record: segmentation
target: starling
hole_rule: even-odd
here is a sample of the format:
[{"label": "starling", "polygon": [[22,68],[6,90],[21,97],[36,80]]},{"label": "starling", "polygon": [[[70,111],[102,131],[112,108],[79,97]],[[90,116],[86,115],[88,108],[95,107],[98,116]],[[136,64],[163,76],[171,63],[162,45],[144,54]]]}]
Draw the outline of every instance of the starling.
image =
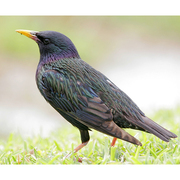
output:
[{"label": "starling", "polygon": [[122,129],[129,128],[143,131],[153,134],[162,140],[168,142],[172,138],[176,138],[177,136],[156,123],[147,117],[131,99],[110,80],[103,74],[92,67],[81,59],[76,48],[70,39],[61,33],[53,31],[38,31],[18,30],[16,31],[34,40],[38,44],[40,52],[40,59],[36,73],[36,81],[38,89],[47,102],[70,123],[79,129],[82,143],[73,150],[76,152],[86,145],[90,139],[88,130],[93,129],[114,137],[111,146],[114,146],[117,138],[127,141],[136,145],[143,145],[137,139]]}]

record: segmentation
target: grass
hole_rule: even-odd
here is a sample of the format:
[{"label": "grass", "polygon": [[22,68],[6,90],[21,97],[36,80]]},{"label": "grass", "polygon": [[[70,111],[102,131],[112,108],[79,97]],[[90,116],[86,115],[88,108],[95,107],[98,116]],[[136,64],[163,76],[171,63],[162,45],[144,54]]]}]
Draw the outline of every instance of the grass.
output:
[{"label": "grass", "polygon": [[[153,135],[141,132],[140,131],[126,130],[141,141],[143,145],[142,147],[134,145],[124,141],[120,140],[117,141],[115,147],[109,147],[112,140],[112,137],[104,135],[96,131],[90,132],[91,139],[87,146],[86,146],[77,153],[73,154],[68,158],[64,159],[67,154],[73,151],[76,146],[81,143],[80,138],[79,131],[75,128],[69,125],[68,127],[64,127],[53,133],[47,138],[44,138],[39,135],[31,138],[24,138],[20,135],[11,133],[6,141],[4,140],[0,140],[0,164],[37,164],[105,164],[180,164],[180,139],[176,138],[168,143],[164,142]],[[155,121],[166,127],[175,133],[180,136],[179,124],[180,110],[180,106],[174,110],[160,110],[156,113],[152,117]],[[163,121],[161,117],[164,117]]]}]

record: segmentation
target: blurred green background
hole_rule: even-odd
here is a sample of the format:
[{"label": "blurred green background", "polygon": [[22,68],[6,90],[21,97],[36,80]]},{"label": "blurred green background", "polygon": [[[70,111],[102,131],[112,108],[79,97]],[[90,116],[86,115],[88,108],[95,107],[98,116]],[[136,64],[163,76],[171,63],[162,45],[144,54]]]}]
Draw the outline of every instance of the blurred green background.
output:
[{"label": "blurred green background", "polygon": [[51,30],[58,31],[69,37],[74,43],[82,59],[94,67],[102,72],[108,77],[121,89],[128,94],[147,115],[159,109],[164,108],[172,109],[179,105],[180,99],[180,83],[179,79],[180,75],[179,69],[180,65],[180,17],[168,16],[108,16],[0,16],[0,22],[1,26],[0,31],[0,98],[0,136],[5,137],[11,132],[18,132],[27,135],[39,133],[45,137],[49,132],[54,130],[67,121],[63,120],[60,122],[61,116],[47,104],[38,91],[35,81],[35,75],[36,69],[39,59],[39,53],[38,46],[32,40],[15,32],[16,29],[23,29],[40,31]]}]

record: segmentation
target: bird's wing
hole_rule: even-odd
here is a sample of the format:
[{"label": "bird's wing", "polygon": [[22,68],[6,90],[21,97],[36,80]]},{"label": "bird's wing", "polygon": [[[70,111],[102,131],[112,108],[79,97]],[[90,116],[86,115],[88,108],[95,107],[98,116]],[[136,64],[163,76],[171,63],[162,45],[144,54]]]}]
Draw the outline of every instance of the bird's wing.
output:
[{"label": "bird's wing", "polygon": [[113,83],[108,79],[105,79],[107,88],[108,90],[108,97],[106,93],[105,96],[103,93],[101,94],[100,95],[101,98],[108,106],[109,107],[118,113],[119,113],[119,115],[123,117],[128,116],[129,116],[136,119],[142,120],[141,116],[145,116],[145,115],[134,102],[130,99],[128,95],[127,95],[121,90]]},{"label": "bird's wing", "polygon": [[142,145],[139,141],[119,127],[114,123],[111,109],[109,109],[98,95],[94,92],[92,88],[85,83],[80,80],[75,79],[73,76],[69,76],[66,74],[61,73],[55,70],[48,70],[43,73],[41,85],[41,93],[50,104],[59,112],[68,120],[69,120],[68,116],[75,121],[79,122],[86,126],[107,134],[127,141],[135,144]]}]

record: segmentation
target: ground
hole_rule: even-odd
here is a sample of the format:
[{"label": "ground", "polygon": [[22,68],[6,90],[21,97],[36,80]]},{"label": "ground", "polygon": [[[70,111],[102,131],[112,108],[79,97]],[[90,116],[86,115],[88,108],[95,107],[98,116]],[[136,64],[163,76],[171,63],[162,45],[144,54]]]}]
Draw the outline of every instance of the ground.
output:
[{"label": "ground", "polygon": [[[20,135],[11,133],[8,138],[0,141],[0,164],[43,164],[104,164],[180,164],[180,143],[179,138],[174,139],[168,143],[164,142],[153,135],[138,131],[130,130],[126,130],[140,140],[143,146],[137,146],[124,141],[118,139],[114,147],[109,147],[112,140],[112,137],[103,134],[96,131],[90,132],[91,139],[89,143],[83,149],[76,153],[71,155],[69,158],[64,159],[64,157],[74,149],[80,143],[79,131],[75,128],[70,125],[62,127],[58,130],[50,134],[49,137],[44,138],[40,135],[35,135],[34,137],[24,138]],[[152,118],[156,120],[160,124],[166,127],[175,133],[180,137],[179,123],[179,119],[180,109],[179,107],[174,110],[161,110],[156,113]]]}]

